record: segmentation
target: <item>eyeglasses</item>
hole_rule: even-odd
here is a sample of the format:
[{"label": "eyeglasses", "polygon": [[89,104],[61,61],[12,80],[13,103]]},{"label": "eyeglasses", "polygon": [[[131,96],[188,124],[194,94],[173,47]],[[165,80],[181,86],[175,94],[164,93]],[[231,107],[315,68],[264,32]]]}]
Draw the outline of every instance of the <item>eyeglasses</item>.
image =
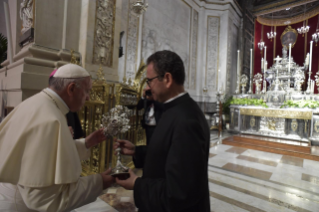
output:
[{"label": "eyeglasses", "polygon": [[150,85],[152,81],[153,80],[157,78],[161,78],[165,75],[158,75],[158,76],[151,78],[146,78],[146,82],[150,88]]}]

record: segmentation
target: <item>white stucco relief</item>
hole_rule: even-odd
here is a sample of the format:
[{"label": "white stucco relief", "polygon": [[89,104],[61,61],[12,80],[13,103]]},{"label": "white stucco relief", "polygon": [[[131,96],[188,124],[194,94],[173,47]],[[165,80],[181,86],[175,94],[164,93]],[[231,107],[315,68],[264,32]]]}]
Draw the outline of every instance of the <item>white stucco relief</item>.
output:
[{"label": "white stucco relief", "polygon": [[22,25],[21,34],[23,34],[29,29],[33,26],[33,0],[23,0],[20,5],[20,18],[22,22]]},{"label": "white stucco relief", "polygon": [[213,91],[217,90],[217,81],[218,61],[218,56],[219,36],[219,27],[220,21],[219,17],[208,17],[207,41],[207,59],[206,57],[207,65],[207,87],[209,91]]}]

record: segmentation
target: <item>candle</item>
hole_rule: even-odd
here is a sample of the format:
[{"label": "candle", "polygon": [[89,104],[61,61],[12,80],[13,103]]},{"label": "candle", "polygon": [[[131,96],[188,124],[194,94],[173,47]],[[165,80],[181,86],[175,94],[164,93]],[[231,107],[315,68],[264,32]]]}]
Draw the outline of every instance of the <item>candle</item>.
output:
[{"label": "candle", "polygon": [[240,50],[236,51],[238,52],[237,65],[237,76],[239,79],[240,75],[240,71],[239,62],[240,58],[239,60]]},{"label": "candle", "polygon": [[262,71],[264,68],[264,59],[262,57],[261,66]]},{"label": "candle", "polygon": [[290,65],[291,61],[291,42],[289,45],[289,58],[288,71],[289,77],[290,75],[290,69],[291,63]]},{"label": "candle", "polygon": [[312,94],[314,91],[314,81],[312,79]]},{"label": "candle", "polygon": [[252,77],[252,49],[250,49],[250,77]]},{"label": "candle", "polygon": [[308,66],[309,64],[309,53],[307,53],[305,65]]},{"label": "candle", "polygon": [[312,94],[314,94],[314,87],[315,85],[313,79],[312,81]]},{"label": "candle", "polygon": [[311,73],[311,69],[312,57],[312,51],[313,41],[311,41],[310,44],[310,56],[309,69],[310,74]]},{"label": "candle", "polygon": [[268,70],[267,69],[268,63],[269,62],[265,61],[265,70],[264,71]]},{"label": "candle", "polygon": [[[218,92],[220,91],[220,88],[218,83],[219,79],[217,82]],[[218,78],[220,78],[220,68],[218,71]]]},{"label": "candle", "polygon": [[[265,45],[264,50],[265,48],[264,53],[264,61],[266,61],[266,49],[267,47]],[[266,69],[265,67],[264,69]]]}]

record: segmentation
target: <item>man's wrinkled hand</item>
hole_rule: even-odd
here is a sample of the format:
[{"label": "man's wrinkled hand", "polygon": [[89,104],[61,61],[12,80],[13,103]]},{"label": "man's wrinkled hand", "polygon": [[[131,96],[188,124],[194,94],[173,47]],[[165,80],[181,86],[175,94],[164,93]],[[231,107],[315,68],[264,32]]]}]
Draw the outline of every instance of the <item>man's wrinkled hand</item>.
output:
[{"label": "man's wrinkled hand", "polygon": [[100,173],[102,177],[103,181],[103,190],[109,187],[115,182],[115,178],[114,177],[110,175],[112,170],[111,169],[110,167],[109,169],[102,173]]},{"label": "man's wrinkled hand", "polygon": [[103,129],[100,129],[96,131],[90,134],[90,135],[86,137],[85,142],[87,148],[91,148],[91,147],[95,146],[105,140],[106,140],[106,136],[104,134]]},{"label": "man's wrinkled hand", "polygon": [[125,180],[120,180],[117,176],[116,179],[116,183],[124,188],[128,190],[133,190],[134,188],[135,182],[138,177],[130,168],[129,171],[130,176],[129,178]]},{"label": "man's wrinkled hand", "polygon": [[[114,140],[115,142],[113,146],[113,148],[114,150],[118,148],[121,148],[121,154],[126,155],[134,156],[135,152],[135,145],[129,141],[127,140],[121,140],[117,139],[119,140]],[[115,154],[116,154],[115,150],[114,153]]]}]

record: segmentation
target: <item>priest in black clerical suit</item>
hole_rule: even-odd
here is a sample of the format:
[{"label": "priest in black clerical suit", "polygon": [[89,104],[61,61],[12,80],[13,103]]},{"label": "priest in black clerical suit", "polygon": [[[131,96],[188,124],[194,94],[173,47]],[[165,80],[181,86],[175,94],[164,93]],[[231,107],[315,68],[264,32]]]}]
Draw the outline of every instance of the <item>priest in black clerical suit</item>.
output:
[{"label": "priest in black clerical suit", "polygon": [[142,212],[210,212],[210,205],[207,169],[210,143],[210,136],[208,124],[202,112],[195,101],[184,90],[183,84],[185,79],[184,65],[180,57],[173,52],[164,50],[153,54],[147,59],[147,82],[155,101],[164,103],[164,111],[148,146],[134,146],[131,142],[124,140],[120,140],[114,145],[114,149],[121,145],[122,154],[129,155],[133,155],[134,161],[144,165],[143,174],[141,178],[136,176],[130,169],[130,177],[126,180],[116,179],[117,183],[125,188],[134,190],[134,198],[136,207]]}]

